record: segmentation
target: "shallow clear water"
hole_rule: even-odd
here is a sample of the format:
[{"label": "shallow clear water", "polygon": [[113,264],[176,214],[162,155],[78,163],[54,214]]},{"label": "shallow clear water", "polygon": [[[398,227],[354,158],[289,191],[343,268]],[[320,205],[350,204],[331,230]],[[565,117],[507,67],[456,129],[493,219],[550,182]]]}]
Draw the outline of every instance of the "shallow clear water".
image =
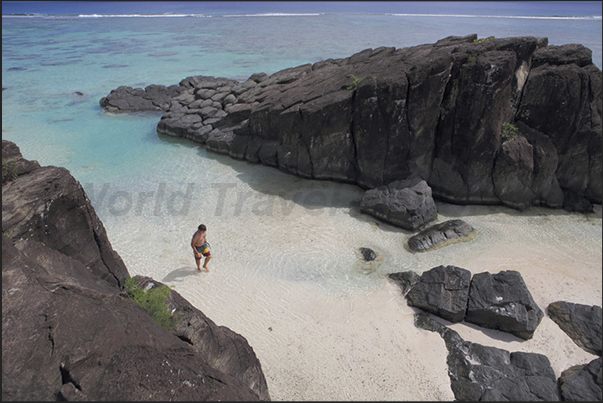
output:
[{"label": "shallow clear water", "polygon": [[[189,75],[204,75],[244,79],[257,72],[273,73],[281,69],[328,58],[345,57],[369,47],[390,46],[403,47],[432,42],[447,36],[477,33],[480,37],[547,36],[550,44],[580,43],[592,49],[594,62],[601,69],[601,11],[589,3],[586,11],[567,3],[536,3],[490,2],[460,3],[401,2],[347,3],[348,12],[336,3],[323,2],[235,4],[242,8],[228,9],[227,2],[208,3],[203,10],[198,3],[157,2],[147,12],[215,13],[214,17],[99,18],[77,17],[11,17],[2,19],[2,138],[16,142],[25,158],[37,160],[43,165],[65,166],[82,183],[105,226],[114,249],[122,256],[131,275],[147,275],[172,286],[215,321],[245,335],[261,358],[275,397],[286,399],[297,397],[278,388],[282,372],[264,335],[265,328],[286,314],[295,324],[288,337],[295,338],[320,308],[292,296],[325,296],[333,308],[352,306],[352,299],[383,288],[387,273],[409,270],[421,272],[441,264],[465,267],[473,272],[521,269],[539,305],[548,303],[538,277],[559,275],[559,295],[583,303],[596,304],[580,292],[581,287],[601,299],[601,206],[596,206],[596,214],[585,215],[535,208],[522,213],[501,207],[455,206],[438,202],[439,221],[460,217],[477,229],[476,238],[423,254],[412,254],[403,247],[411,233],[382,223],[358,212],[363,190],[351,185],[300,179],[271,168],[239,161],[208,152],[194,143],[158,135],[155,130],[161,114],[114,114],[101,111],[98,100],[120,85],[175,84]],[[83,2],[79,11],[72,2],[55,6],[65,14],[130,14],[140,12],[140,3]],[[201,222],[207,225],[213,256],[209,274],[197,274],[190,246],[191,236]],[[380,254],[379,260],[367,264],[360,259],[359,247],[370,247]],[[45,9],[25,11],[3,1],[3,12],[53,12]],[[295,12],[307,15],[271,16],[247,16],[267,12]],[[544,19],[506,18],[510,15],[550,16]],[[550,15],[578,16],[582,18],[556,19]],[[447,16],[420,16],[416,13],[443,14]],[[232,314],[233,306],[246,314]],[[325,332],[311,337],[331,337]],[[306,398],[329,398],[310,394]],[[39,2],[41,8],[53,2]]]}]

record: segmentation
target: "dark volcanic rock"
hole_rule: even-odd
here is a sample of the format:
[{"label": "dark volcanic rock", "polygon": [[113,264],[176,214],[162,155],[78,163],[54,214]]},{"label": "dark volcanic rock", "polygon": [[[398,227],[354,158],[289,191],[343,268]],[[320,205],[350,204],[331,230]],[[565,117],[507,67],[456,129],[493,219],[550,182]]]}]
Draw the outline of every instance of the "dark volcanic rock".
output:
[{"label": "dark volcanic rock", "polygon": [[437,218],[437,208],[431,194],[431,190],[424,180],[416,179],[411,180],[395,181],[386,186],[381,186],[377,188],[366,191],[360,205],[360,211],[364,213],[369,214],[391,224],[410,230],[415,230],[423,227],[428,223]]},{"label": "dark volcanic rock", "polygon": [[412,286],[405,296],[409,306],[416,307],[439,316],[451,322],[459,322],[463,320],[467,306],[467,301],[471,276],[471,272],[465,269],[453,266],[437,266],[428,271],[424,272],[417,283]]},{"label": "dark volcanic rock", "polygon": [[414,252],[422,252],[447,245],[456,242],[470,239],[470,235],[474,234],[474,228],[462,220],[456,219],[437,224],[423,230],[410,238],[407,243],[410,250]]},{"label": "dark volcanic rock", "polygon": [[561,375],[558,380],[559,387],[563,400],[570,401],[603,401],[602,386],[602,358],[600,357],[587,364],[574,366],[564,371]]},{"label": "dark volcanic rock", "polygon": [[392,273],[388,274],[388,278],[394,281],[401,289],[403,297],[415,284],[419,282],[421,276],[416,273],[417,272],[411,271]]},{"label": "dark volcanic rock", "polygon": [[[169,302],[184,316],[173,331],[169,332],[153,321],[145,309],[124,295],[124,284],[128,272],[120,257],[112,248],[103,225],[97,216],[82,187],[64,168],[32,166],[2,188],[2,368],[2,399],[20,401],[74,400],[103,400],[116,401],[139,400],[268,400],[269,396],[260,364],[244,338],[225,328],[217,326],[172,290]],[[14,144],[3,141],[3,154],[16,155]]]},{"label": "dark volcanic rock", "polygon": [[186,89],[182,87],[174,85],[168,87],[161,85],[148,85],[145,89],[126,86],[121,86],[116,89],[111,91],[110,94],[100,100],[100,105],[107,110],[113,112],[136,111],[166,111],[171,107],[173,98],[183,93]]},{"label": "dark volcanic rock", "polygon": [[573,193],[577,198],[599,203],[601,192],[601,179],[595,179],[594,175],[601,175],[602,148],[601,143],[601,71],[589,61],[592,52],[580,45],[567,45],[545,47],[533,52],[533,64],[525,84],[521,102],[517,109],[516,120],[548,136],[556,149],[558,157],[558,166],[555,173],[560,186],[566,194]]},{"label": "dark volcanic rock", "polygon": [[[170,306],[180,313],[179,321],[172,333],[192,346],[194,350],[202,356],[212,368],[234,377],[241,381],[257,394],[260,400],[270,400],[266,381],[260,365],[253,350],[249,345],[244,337],[223,326],[218,326],[202,312],[193,306],[177,292],[172,290],[167,300]],[[141,288],[161,286],[164,284],[148,277],[135,276],[137,281]]]},{"label": "dark volcanic rock", "polygon": [[559,397],[557,389],[555,374],[547,357],[541,354],[509,351],[465,341],[454,331],[430,318],[427,313],[415,314],[415,325],[420,328],[439,333],[445,341],[448,352],[447,361],[452,390],[456,400],[463,401],[558,401]]},{"label": "dark volcanic rock", "polygon": [[[31,161],[24,159],[18,147],[12,142],[2,140],[2,147],[3,171],[3,185],[6,180],[11,180],[19,176],[30,172],[41,167],[37,161]],[[4,172],[6,168],[7,178],[5,178]]]},{"label": "dark volcanic rock", "polygon": [[[118,287],[122,287],[127,276],[127,270],[121,259],[111,246],[104,228],[80,184],[63,168],[51,166],[32,170],[26,169],[6,187],[2,189],[2,232],[17,245],[35,245],[57,251],[69,258],[77,260],[101,280]],[[3,148],[13,149],[14,143],[3,141]],[[21,160],[20,166],[33,168],[37,162],[31,165]]]},{"label": "dark volcanic rock", "polygon": [[[529,37],[498,38],[475,42],[477,34],[463,37],[447,37],[435,43],[400,49],[385,47],[364,50],[346,58],[325,60],[282,70],[271,75],[255,74],[242,84],[229,79],[200,76],[189,77],[169,91],[181,91],[168,102],[165,91],[156,91],[152,97],[148,90],[121,87],[101,100],[101,105],[110,110],[169,110],[157,127],[158,133],[184,137],[208,146],[211,150],[252,162],[265,164],[302,177],[343,181],[371,189],[397,181],[418,177],[427,182],[436,198],[462,204],[502,204],[521,209],[534,205],[588,212],[591,203],[602,203],[602,72],[592,63],[590,50],[580,45],[548,46],[548,39]],[[503,138],[503,124],[513,124],[519,129],[515,138]],[[207,134],[215,128],[221,131],[209,143]],[[190,114],[198,115],[201,119],[186,117]]]},{"label": "dark volcanic rock", "polygon": [[375,252],[371,249],[369,248],[361,247],[360,250],[361,254],[362,254],[365,261],[370,261],[375,260],[377,256]]},{"label": "dark volcanic rock", "polygon": [[602,328],[602,309],[598,306],[591,306],[580,304],[576,304],[563,301],[558,301],[548,305],[547,312],[548,315],[571,339],[579,346],[590,353],[601,356],[602,354],[602,341],[603,337]]},{"label": "dark volcanic rock", "polygon": [[476,274],[472,277],[465,320],[483,327],[508,332],[526,340],[531,339],[544,314],[533,299],[520,273],[516,271],[509,270],[493,274],[486,272]]}]

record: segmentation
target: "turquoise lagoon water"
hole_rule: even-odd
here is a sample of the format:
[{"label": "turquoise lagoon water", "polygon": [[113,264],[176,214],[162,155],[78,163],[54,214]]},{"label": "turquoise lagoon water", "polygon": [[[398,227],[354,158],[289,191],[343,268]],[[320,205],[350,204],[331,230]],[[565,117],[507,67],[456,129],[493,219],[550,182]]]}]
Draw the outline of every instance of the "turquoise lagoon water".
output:
[{"label": "turquoise lagoon water", "polygon": [[[263,363],[274,398],[295,399],[279,382],[279,357],[271,357],[270,344],[259,338],[258,318],[275,318],[285,305],[288,316],[306,318],[308,303],[297,304],[289,299],[301,291],[329,296],[334,303],[381,289],[387,281],[386,274],[406,270],[424,271],[440,264],[453,264],[476,272],[521,269],[528,284],[538,284],[538,278],[563,275],[558,294],[576,302],[594,304],[579,287],[594,288],[594,295],[601,299],[601,207],[596,205],[596,214],[584,215],[534,208],[522,213],[501,207],[460,206],[438,203],[439,221],[462,217],[479,231],[476,239],[423,254],[411,254],[403,246],[411,233],[379,222],[358,212],[363,191],[355,186],[296,178],[276,170],[214,154],[193,143],[156,134],[160,113],[112,114],[100,109],[98,100],[120,85],[144,87],[150,84],[174,85],[189,75],[206,75],[244,80],[257,71],[268,73],[328,58],[345,57],[364,49],[385,46],[405,47],[433,42],[450,35],[549,37],[549,44],[580,43],[592,49],[594,63],[601,69],[601,2],[592,2],[40,2],[3,2],[2,35],[2,137],[17,143],[25,157],[41,163],[66,167],[83,185],[106,228],[113,247],[124,260],[130,273],[150,276],[173,287],[219,324],[248,336]],[[213,254],[209,274],[197,274],[189,242],[199,223],[206,223]],[[381,255],[376,262],[362,263],[359,247],[371,247]],[[226,297],[238,299],[245,318],[228,311],[234,302]],[[289,337],[294,338],[308,323],[300,321]],[[534,285],[538,304],[548,303]],[[309,394],[305,398],[323,399],[329,396]],[[312,337],[328,338],[333,335],[321,334]]]}]

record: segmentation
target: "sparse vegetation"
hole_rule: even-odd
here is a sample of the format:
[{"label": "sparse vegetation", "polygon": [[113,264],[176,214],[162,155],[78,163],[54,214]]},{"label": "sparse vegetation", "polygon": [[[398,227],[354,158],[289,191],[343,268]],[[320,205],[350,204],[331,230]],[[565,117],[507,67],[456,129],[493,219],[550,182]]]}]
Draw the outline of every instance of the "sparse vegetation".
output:
[{"label": "sparse vegetation", "polygon": [[166,303],[166,299],[170,294],[170,288],[164,285],[159,287],[155,287],[148,290],[141,289],[132,277],[127,277],[125,284],[126,289],[128,292],[128,297],[133,300],[146,309],[153,320],[167,330],[172,330],[177,322],[177,319],[182,313],[178,315],[174,315]]},{"label": "sparse vegetation", "polygon": [[356,90],[358,87],[359,83],[363,80],[364,80],[364,76],[363,78],[358,77],[354,75],[350,75],[353,80],[353,82],[347,85],[346,84],[346,89],[351,90]]},{"label": "sparse vegetation", "polygon": [[474,55],[472,55],[468,57],[467,62],[474,62],[476,60],[476,56]]},{"label": "sparse vegetation", "polygon": [[505,122],[504,124],[503,122],[501,134],[502,138],[506,140],[514,138],[518,133],[518,128],[514,125],[511,123]]},{"label": "sparse vegetation", "polygon": [[474,43],[480,43],[491,40],[495,39],[494,35],[489,37],[480,39],[474,39]]},{"label": "sparse vegetation", "polygon": [[15,167],[13,162],[5,159],[4,157],[2,160],[2,185],[4,185],[8,182],[16,178],[16,174]]}]

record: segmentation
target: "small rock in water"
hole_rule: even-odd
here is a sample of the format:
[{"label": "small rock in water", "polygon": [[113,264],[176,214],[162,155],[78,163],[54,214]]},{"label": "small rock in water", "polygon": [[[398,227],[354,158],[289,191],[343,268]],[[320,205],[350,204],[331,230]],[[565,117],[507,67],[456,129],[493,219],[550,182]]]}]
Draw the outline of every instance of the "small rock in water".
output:
[{"label": "small rock in water", "polygon": [[365,260],[366,261],[370,261],[375,260],[377,256],[376,254],[372,249],[368,248],[361,247],[360,250]]}]

